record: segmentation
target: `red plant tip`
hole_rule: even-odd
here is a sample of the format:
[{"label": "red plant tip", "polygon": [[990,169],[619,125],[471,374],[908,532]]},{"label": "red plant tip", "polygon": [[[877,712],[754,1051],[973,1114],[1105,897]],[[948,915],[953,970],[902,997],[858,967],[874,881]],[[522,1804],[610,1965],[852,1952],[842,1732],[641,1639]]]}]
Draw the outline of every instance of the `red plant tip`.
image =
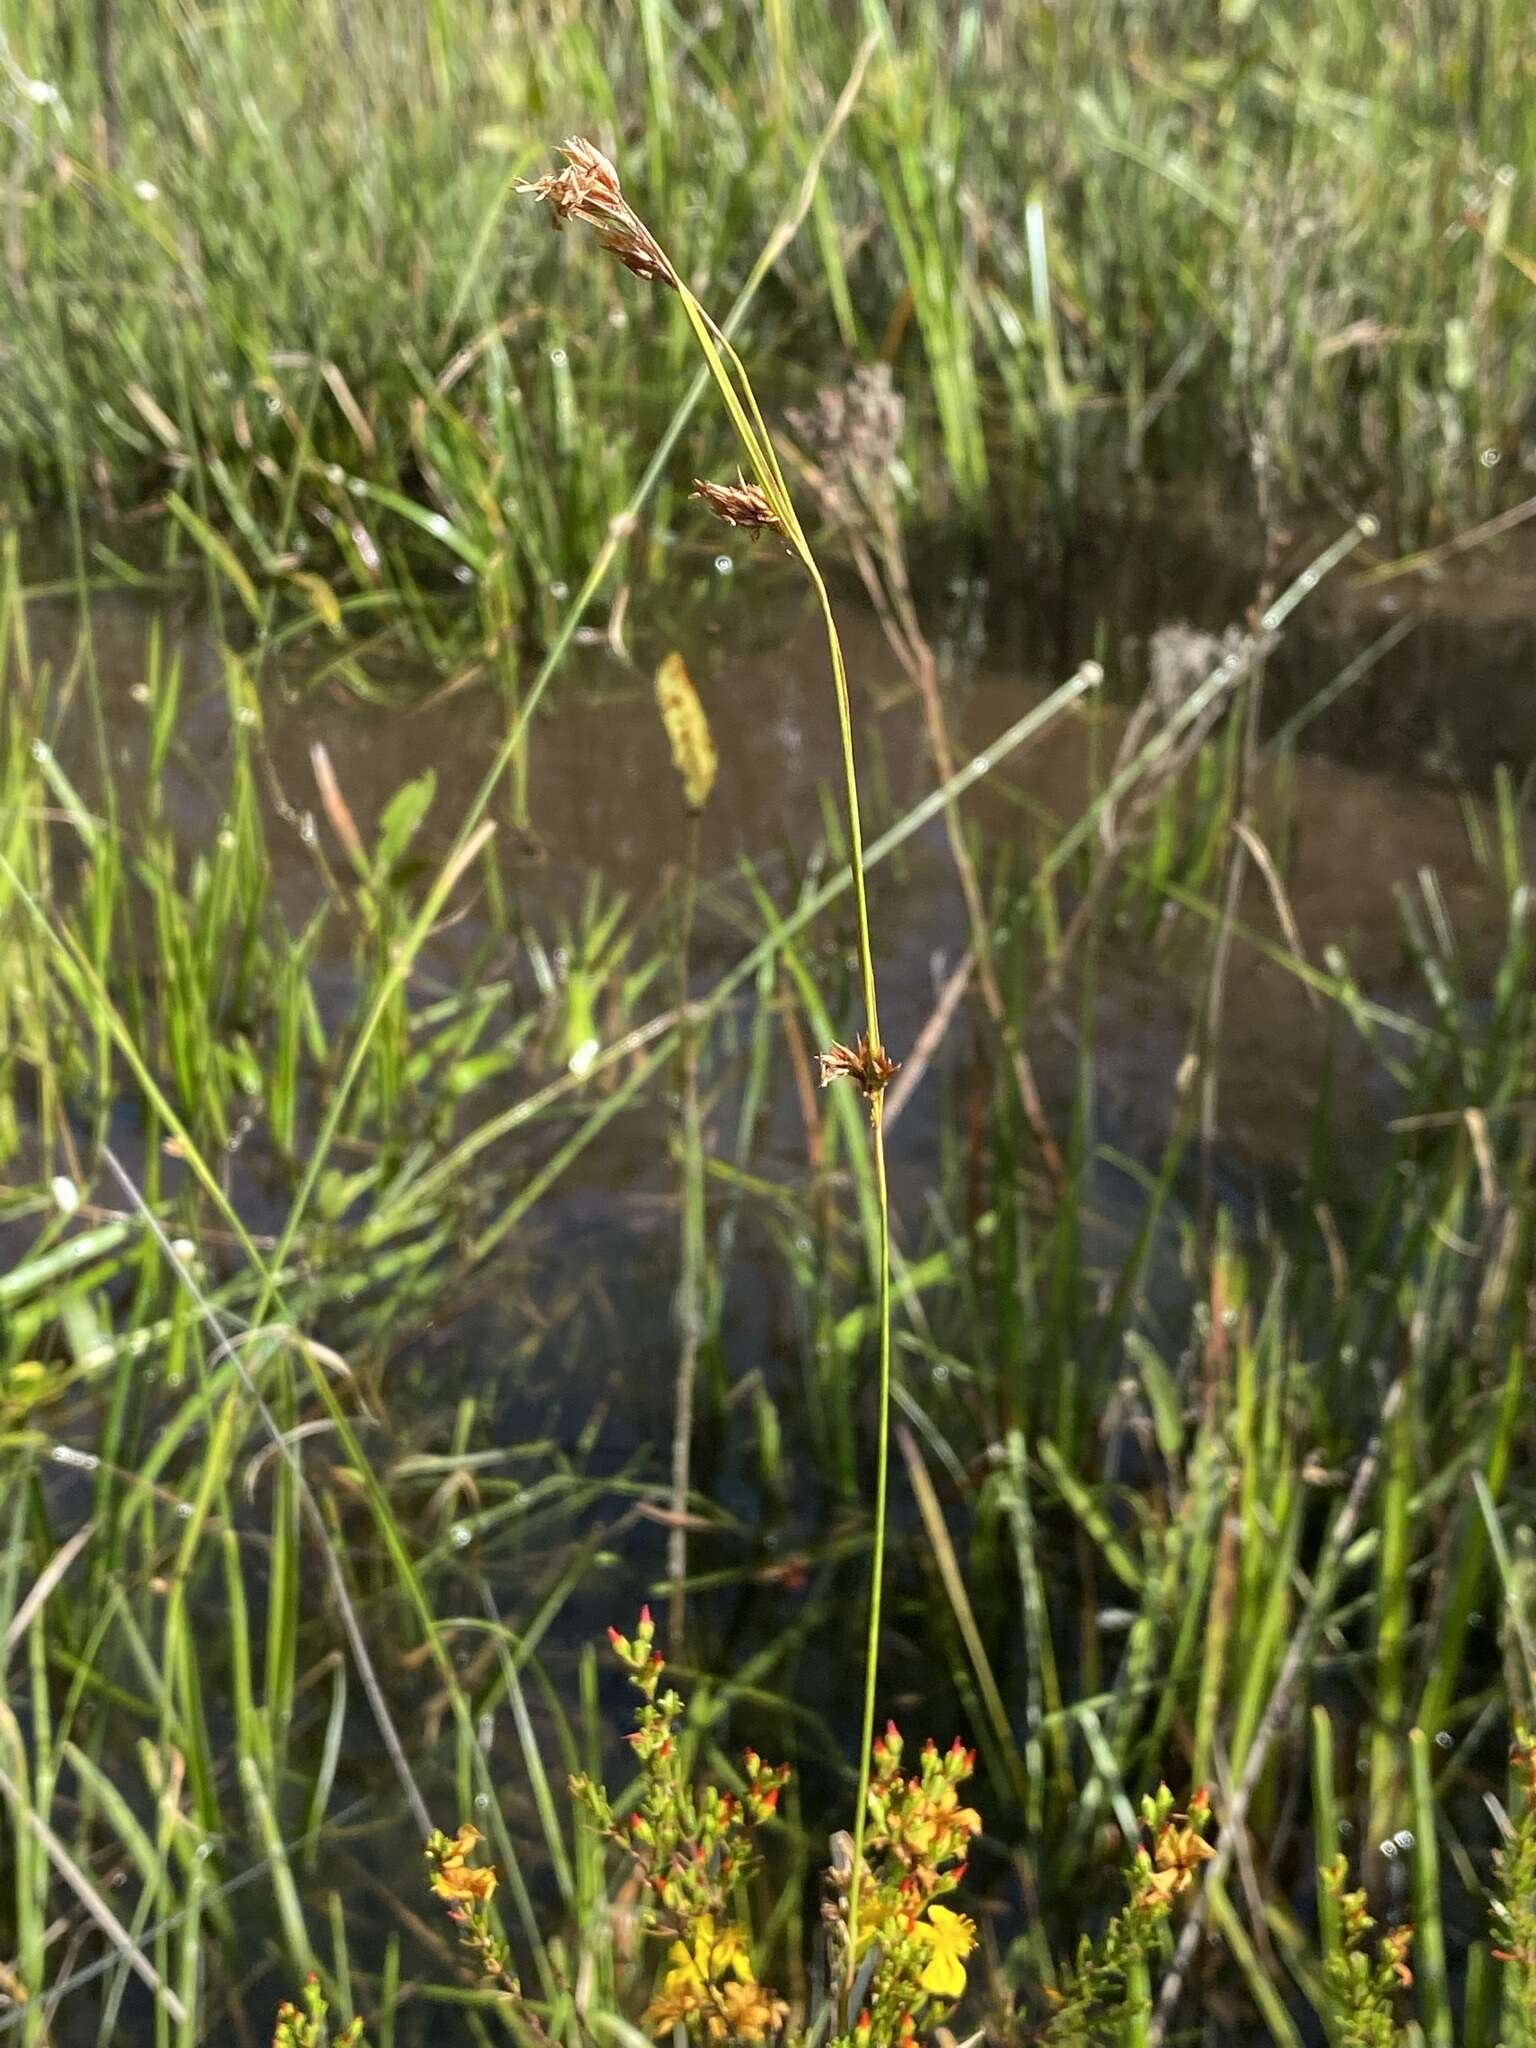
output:
[{"label": "red plant tip", "polygon": [[607,1633],[611,1645],[616,1648],[626,1647],[626,1639],[615,1627],[609,1626]]},{"label": "red plant tip", "polygon": [[885,1734],[886,1741],[894,1745],[899,1745],[901,1741],[900,1731],[893,1719],[888,1719]]},{"label": "red plant tip", "polygon": [[931,1737],[924,1743],[923,1756],[926,1760],[937,1756],[937,1747],[935,1742]]},{"label": "red plant tip", "polygon": [[654,1625],[649,1604],[644,1604],[641,1610],[639,1620],[639,1626],[643,1631],[652,1629]]}]

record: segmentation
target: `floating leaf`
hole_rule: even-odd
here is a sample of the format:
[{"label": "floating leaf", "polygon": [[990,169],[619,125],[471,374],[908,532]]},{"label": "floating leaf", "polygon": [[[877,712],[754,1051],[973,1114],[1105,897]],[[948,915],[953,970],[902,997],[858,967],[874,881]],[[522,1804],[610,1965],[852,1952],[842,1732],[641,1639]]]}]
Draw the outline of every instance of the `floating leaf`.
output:
[{"label": "floating leaf", "polygon": [[663,659],[655,678],[656,701],[671,745],[673,763],[683,781],[684,797],[690,811],[697,813],[704,808],[716,779],[718,758],[704,709],[681,655],[673,651]]}]

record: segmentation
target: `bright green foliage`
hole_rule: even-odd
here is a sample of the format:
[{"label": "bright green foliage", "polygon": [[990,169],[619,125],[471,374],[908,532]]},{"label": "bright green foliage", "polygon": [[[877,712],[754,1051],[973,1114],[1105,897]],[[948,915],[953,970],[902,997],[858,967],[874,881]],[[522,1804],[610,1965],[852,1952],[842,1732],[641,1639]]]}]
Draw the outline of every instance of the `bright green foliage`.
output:
[{"label": "bright green foliage", "polygon": [[1071,1974],[1044,2038],[1069,2048],[1115,2048],[1133,2038],[1148,2009],[1149,1966],[1160,1949],[1174,1903],[1194,1888],[1201,1865],[1213,1855],[1205,1839],[1212,1815],[1203,1791],[1195,1793],[1185,1814],[1176,1812],[1174,1796],[1165,1784],[1142,1801],[1141,1817],[1147,1838],[1138,1843],[1125,1872],[1130,1899],[1097,1939],[1083,1935]]},{"label": "bright green foliage", "polygon": [[1393,2048],[1406,2037],[1396,2015],[1400,1992],[1413,1981],[1408,1960],[1413,1930],[1403,1925],[1380,1937],[1373,1953],[1368,1939],[1377,1922],[1369,1914],[1364,1890],[1347,1891],[1348,1868],[1342,1855],[1320,1872],[1320,1879],[1333,1901],[1338,1916],[1339,1946],[1324,1961],[1324,1983],[1336,2048]]},{"label": "bright green foliage", "polygon": [[[639,2020],[648,2033],[666,2040],[678,2027],[699,2046],[780,2035],[789,2043],[807,2039],[806,2017],[759,1978],[742,1907],[760,1860],[759,1835],[775,1816],[790,1772],[746,1751],[737,1787],[696,1783],[683,1700],[661,1682],[664,1665],[647,1608],[632,1639],[610,1630],[612,1644],[642,1699],[629,1740],[639,1769],[639,1788],[628,1812],[616,1812],[606,1788],[579,1773],[571,1781],[571,1794],[607,1840],[620,1848],[640,1888],[639,1927],[652,1942],[665,1943],[665,1967]],[[854,1936],[849,1931],[852,1865],[851,1838],[837,1834],[827,1913],[827,1976],[809,2034],[847,2048],[898,2048],[945,2017],[967,1989],[966,1961],[977,1940],[973,1921],[941,1902],[964,1876],[963,1856],[981,1821],[960,1799],[975,1758],[959,1741],[943,1752],[927,1743],[912,1774],[902,1775],[903,1740],[892,1723],[871,1758],[866,1864]],[[434,1837],[435,1889],[454,1900],[456,1919],[488,1900],[496,1880],[487,1868],[467,1867],[465,1856],[444,1876],[445,1861],[476,1832],[468,1828],[453,1845]]]},{"label": "bright green foliage", "polygon": [[328,2026],[329,2006],[316,1977],[310,1976],[302,1990],[303,2008],[288,2000],[279,2008],[272,2048],[366,2048],[362,2019],[355,2019],[338,2033],[333,2033]]},{"label": "bright green foliage", "polygon": [[1496,1959],[1505,1965],[1505,2015],[1507,2048],[1530,2048],[1536,2041],[1536,1744],[1527,1729],[1518,1730],[1512,1757],[1512,1770],[1519,1792],[1519,1810],[1513,1817],[1513,1837],[1496,1855],[1496,1895],[1492,1905]]}]

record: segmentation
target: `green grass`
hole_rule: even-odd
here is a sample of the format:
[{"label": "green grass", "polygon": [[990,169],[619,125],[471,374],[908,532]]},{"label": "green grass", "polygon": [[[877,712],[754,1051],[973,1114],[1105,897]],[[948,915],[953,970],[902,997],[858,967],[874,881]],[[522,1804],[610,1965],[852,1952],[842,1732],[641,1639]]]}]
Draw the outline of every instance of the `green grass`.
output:
[{"label": "green grass", "polygon": [[[1324,1986],[1343,1935],[1312,1874],[1342,1849],[1380,1902],[1412,1899],[1424,2040],[1488,2040],[1507,1986],[1482,1941],[1505,1746],[1533,1688],[1528,1308],[1535,1223],[1529,789],[1510,772],[1462,807],[1479,900],[1504,926],[1483,960],[1428,874],[1400,901],[1401,971],[1363,986],[1346,947],[1309,957],[1288,920],[1302,729],[1366,671],[1356,660],[1271,739],[1256,718],[1269,639],[1216,648],[1183,702],[1131,722],[1095,705],[1089,663],[956,769],[947,668],[910,597],[902,526],[1071,504],[1111,453],[1163,470],[1245,455],[1263,491],[1374,493],[1404,533],[1429,534],[1505,502],[1530,385],[1528,246],[1525,19],[1490,0],[1455,37],[1357,5],[1228,13],[1208,36],[1127,7],[862,11],[856,33],[794,0],[697,24],[641,3],[611,52],[576,10],[418,9],[236,5],[201,17],[145,0],[142,20],[112,7],[0,10],[13,111],[4,449],[16,515],[61,501],[79,644],[58,672],[37,655],[45,542],[11,538],[0,585],[0,1743],[0,2026],[21,2039],[244,2040],[308,1971],[380,2041],[505,2038],[507,2012],[465,1975],[422,1890],[421,1837],[470,1816],[491,1836],[516,1965],[551,2041],[634,2003],[597,1842],[572,1824],[565,1778],[613,1758],[614,1712],[586,1642],[647,1591],[686,1595],[692,1744],[721,1778],[744,1738],[793,1757],[799,1776],[750,1911],[786,1985],[810,2001],[814,1873],[855,1799],[863,1666],[852,1628],[877,1570],[884,1185],[860,1101],[810,1086],[810,1050],[844,1038],[905,929],[913,865],[942,820],[980,983],[960,986],[890,1235],[892,1497],[878,1701],[978,1747],[976,1891],[1000,1907],[972,1986],[994,2033],[1031,2029],[1116,1901],[1117,1840],[1156,1781],[1211,1785],[1221,1858],[1123,2038],[1242,2008],[1257,2040],[1338,2024]],[[596,875],[562,905],[519,855],[543,801],[533,732],[583,628],[670,645],[679,618],[743,632],[779,565],[743,548],[705,607],[688,479],[734,466],[673,306],[508,206],[511,184],[578,122],[621,141],[626,184],[754,367],[765,415],[884,342],[907,399],[907,490],[834,521],[924,697],[928,793],[894,805],[865,751],[815,855],[751,860],[641,900]],[[426,760],[364,830],[348,809],[349,762],[323,757],[309,823],[276,778],[276,725],[328,684],[400,717],[387,659],[404,639],[501,705],[500,744],[451,819]],[[1203,1131],[1223,988],[1260,962],[1305,990],[1323,1053],[1303,1168],[1240,1200]],[[1187,995],[1187,1034],[1157,1072],[1157,1139],[1127,1150],[1106,1107],[1105,994],[1126,962]],[[199,675],[167,610],[149,633],[132,700],[141,759],[126,766],[88,601],[93,579],[201,592],[215,661]],[[651,1296],[681,1290],[654,1335],[693,1402],[681,1460],[670,1406],[633,1398],[629,1230]],[[637,1201],[596,1257],[564,1232],[628,1145],[649,1151]],[[1070,721],[1085,728],[1086,791],[1030,794],[1017,759]],[[1339,541],[1264,604],[1273,635],[1375,532],[1342,520]],[[731,384],[746,454],[773,491],[780,459],[749,387]],[[1363,1172],[1347,1100],[1364,1072],[1393,1110]],[[740,1337],[743,1290],[786,1305],[770,1343]],[[102,503],[158,509],[127,541]]]},{"label": "green grass", "polygon": [[[190,860],[168,825],[162,781],[118,793],[114,835],[37,737],[58,697],[27,659],[26,610],[12,572],[6,848],[8,1229],[26,1248],[5,1273],[6,1614],[31,1677],[7,1769],[26,1814],[8,1871],[17,1970],[48,1980],[40,1932],[68,1886],[52,1837],[85,1874],[137,1870],[110,1941],[93,1919],[82,1941],[111,1965],[80,1988],[108,2032],[146,1972],[185,1985],[189,1941],[206,1959],[180,2038],[200,2039],[240,1983],[228,1889],[255,1873],[277,1981],[318,1966],[374,2013],[386,1963],[347,1837],[455,1812],[513,1814],[533,1837],[498,1836],[503,1868],[551,1873],[511,1903],[528,1988],[560,2016],[558,1943],[590,1938],[596,1865],[567,1843],[559,1779],[575,1757],[566,1608],[625,1581],[636,1503],[668,1499],[663,1456],[591,1465],[596,1437],[497,1439],[483,1379],[452,1405],[385,1375],[402,1333],[447,1315],[511,1257],[536,1274],[538,1209],[606,1132],[664,1090],[685,1018],[665,992],[676,920],[592,896],[562,950],[597,989],[483,978],[511,931],[483,889],[484,936],[446,990],[421,980],[424,934],[494,853],[416,876],[406,855],[430,789],[404,793],[325,913],[352,926],[349,1016],[318,999],[324,929],[279,910],[242,668],[230,665],[226,829]],[[896,1382],[905,1475],[921,1513],[895,1535],[884,1687],[958,1716],[979,1742],[985,1815],[1042,1910],[995,1965],[995,1994],[1025,2001],[1057,1973],[1102,1867],[1103,1827],[1161,1770],[1246,1787],[1252,1822],[1282,1870],[1300,1821],[1285,1788],[1305,1777],[1308,1700],[1334,1716],[1325,1839],[1385,1840],[1488,1771],[1504,1693],[1484,1617],[1499,1605],[1489,1531],[1519,1528],[1531,1030],[1521,814],[1509,786],[1478,829],[1488,888],[1510,902],[1508,947],[1485,992],[1468,980],[1444,921],[1404,913],[1426,1000],[1393,1008],[1239,919],[1235,940],[1287,965],[1396,1078],[1403,1115],[1375,1200],[1361,1200],[1323,1114],[1308,1183],[1331,1228],[1223,1225],[1207,1245],[1190,1202],[1194,1131],[1187,1115],[1146,1167],[1107,1152],[1093,1133],[1091,1003],[1063,1200],[1043,1200],[1007,1061],[981,1152],[952,1118],[924,1216],[908,1216],[895,1246]],[[829,1097],[816,1170],[798,1185],[755,1161],[788,1007],[812,1045],[829,1037],[852,991],[816,934],[847,889],[847,869],[796,898],[703,885],[744,927],[740,961],[693,1003],[682,1159],[699,1361],[692,1508],[691,1636],[710,1657],[719,1600],[746,1597],[761,1553],[731,1566],[743,1483],[765,1504],[818,1485],[855,1502],[868,1485],[858,1385],[870,1327],[859,1278],[872,1227],[858,1108]],[[1126,843],[1093,829],[1108,800],[1178,750],[1168,729],[1103,778],[1085,813],[1042,820],[1048,855],[982,871],[1004,988],[1044,979],[1067,923],[1051,892],[1098,902],[1083,959],[1054,964],[1077,987],[1095,949],[1141,927],[1191,981],[1221,932],[1207,850],[1233,785],[1192,763]],[[803,1613],[722,1680],[714,1715],[787,1731],[810,1789],[841,1780],[840,1708],[793,1706],[795,1672],[861,1574],[863,1517],[809,1535]],[[809,1315],[803,1395],[764,1380],[746,1409],[733,1396],[721,1309],[742,1230],[766,1234]],[[1319,1996],[1317,1969],[1263,1925],[1242,1934],[1229,1899],[1215,1919],[1271,2007]],[[241,1220],[239,1124],[292,1193],[288,1227],[262,1237]],[[1094,1188],[1106,1171],[1140,1179],[1141,1214],[1105,1265]],[[1082,678],[959,774],[959,788],[1006,773],[1010,750],[1082,699]],[[175,757],[176,662],[148,671],[151,755]],[[1417,1882],[1475,1892],[1487,1847],[1457,1836]],[[1167,1233],[1183,1241],[1190,1321],[1169,1328],[1158,1305]],[[947,808],[941,792],[869,845],[874,884],[913,832]],[[107,1111],[136,1098],[146,1119],[120,1181]],[[733,1141],[706,1143],[707,1107],[745,1083]],[[388,1967],[416,1984],[453,1978],[411,1939]],[[512,1746],[492,1775],[476,1734],[487,1715]],[[366,1731],[380,1767],[360,1780],[344,1759]],[[606,1019],[596,1056],[567,1064],[594,1016]],[[581,1302],[554,1308],[583,1356]],[[44,1571],[84,1511],[90,1537]],[[507,1143],[534,1142],[509,1192]],[[344,1903],[324,1940],[326,1888]],[[1104,1434],[1106,1387],[1124,1419]]]},{"label": "green grass", "polygon": [[[151,524],[100,536],[98,574],[181,572],[201,559],[234,617],[279,598],[296,623],[399,630],[517,695],[520,671],[631,493],[687,353],[681,323],[647,319],[630,280],[594,269],[511,198],[565,127],[583,127],[610,149],[644,210],[671,223],[696,291],[724,303],[794,190],[864,35],[871,65],[803,236],[752,313],[751,351],[770,401],[804,397],[828,368],[886,353],[911,404],[911,520],[1070,515],[1084,480],[1129,464],[1155,476],[1257,461],[1283,495],[1374,497],[1395,535],[1417,541],[1516,501],[1536,375],[1529,312],[1536,247],[1530,21],[1504,0],[1479,0],[1454,27],[1362,0],[1227,10],[1221,23],[1128,0],[1080,5],[834,10],[803,0],[688,19],[645,0],[598,29],[566,0],[534,17],[501,0],[399,14],[368,0],[247,0],[201,15],[155,0],[0,7],[12,143],[4,185],[9,289],[0,472],[11,507],[156,508]],[[641,577],[671,552],[680,489],[727,450],[718,421],[691,430],[622,558]]]}]

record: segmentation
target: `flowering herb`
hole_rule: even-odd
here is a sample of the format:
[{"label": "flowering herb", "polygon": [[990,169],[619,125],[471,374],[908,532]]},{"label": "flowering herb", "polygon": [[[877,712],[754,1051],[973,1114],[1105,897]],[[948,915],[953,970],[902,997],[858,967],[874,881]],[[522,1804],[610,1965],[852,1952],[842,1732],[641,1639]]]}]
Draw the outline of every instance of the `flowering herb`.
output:
[{"label": "flowering herb", "polygon": [[1147,1964],[1177,1900],[1194,1888],[1201,1865],[1215,1854],[1205,1839],[1212,1815],[1204,1790],[1195,1792],[1185,1813],[1176,1813],[1174,1797],[1165,1784],[1142,1801],[1141,1817],[1145,1834],[1134,1850],[1127,1871],[1129,1903],[1112,1919],[1097,1943],[1085,1935],[1080,1943],[1071,1979],[1060,1994],[1043,2039],[1062,2048],[1095,2048],[1133,2038],[1126,2030],[1146,2011]]},{"label": "flowering herb", "polygon": [[735,1914],[741,1886],[757,1863],[756,1837],[776,1809],[789,1767],[768,1765],[754,1750],[743,1754],[740,1791],[693,1783],[680,1736],[683,1702],[674,1689],[660,1689],[665,1660],[654,1647],[655,1624],[647,1607],[632,1639],[610,1629],[610,1641],[642,1700],[630,1739],[641,1776],[640,1795],[628,1815],[616,1816],[605,1789],[583,1774],[571,1779],[571,1793],[609,1839],[626,1851],[643,1890],[641,1921],[645,1933],[667,1942],[665,1973],[641,2020],[648,2033],[665,2038],[680,2024],[695,2042],[760,2041],[783,2026],[788,2006],[755,1978],[747,1934]]},{"label": "flowering herb", "polygon": [[329,2008],[316,1976],[311,1974],[304,1985],[301,2005],[287,2000],[278,2009],[272,2048],[365,2048],[362,2019],[354,2019],[338,2034],[332,2035],[327,2025]]},{"label": "flowering herb", "polygon": [[[970,1842],[982,1825],[976,1810],[961,1803],[960,1788],[974,1769],[974,1753],[957,1741],[943,1753],[931,1741],[922,1748],[915,1773],[903,1774],[904,1738],[890,1722],[872,1749],[865,1839],[866,1863],[858,1893],[857,1928],[852,1947],[853,1982],[862,1988],[852,2032],[840,2038],[859,2047],[910,2042],[921,2028],[942,2019],[967,1988],[966,1960],[976,1946],[976,1927],[969,1917],[937,1902],[961,1883]],[[834,1943],[848,1944],[846,1895],[830,1911]],[[852,1854],[838,1874],[839,1890],[852,1892]]]},{"label": "flowering herb", "polygon": [[459,1927],[461,1945],[472,1955],[482,1975],[497,1981],[508,1994],[520,1998],[520,1986],[511,1971],[507,1944],[498,1932],[490,1908],[499,1881],[493,1865],[476,1863],[473,1858],[484,1837],[472,1824],[464,1823],[451,1838],[436,1830],[425,1845],[432,1892],[449,1903],[449,1918]]},{"label": "flowering herb", "polygon": [[[647,1607],[632,1638],[610,1629],[610,1641],[640,1700],[629,1738],[639,1772],[639,1792],[626,1812],[616,1812],[606,1789],[582,1773],[569,1781],[573,1799],[626,1859],[641,1933],[663,1947],[639,2023],[652,2038],[708,2048],[809,2039],[802,2015],[760,1977],[744,1912],[762,1830],[773,1820],[790,1770],[745,1751],[735,1785],[695,1784],[684,1734],[684,1703],[663,1681],[665,1666]],[[960,1792],[974,1767],[974,1754],[958,1741],[942,1752],[929,1742],[909,1775],[903,1770],[903,1739],[893,1723],[871,1749],[862,1885],[855,1887],[850,1838],[836,1836],[840,1851],[826,1914],[830,1988],[841,2022],[809,2029],[828,2048],[910,2048],[920,2030],[943,2020],[963,1995],[977,1935],[973,1920],[943,1901],[963,1880],[967,1849],[982,1823]],[[492,1917],[498,1874],[476,1858],[483,1836],[467,1823],[451,1837],[436,1832],[426,1846],[432,1891],[444,1901],[483,1974],[500,1982],[537,2043],[548,2040],[541,2018],[525,2003]],[[859,1991],[851,2013],[842,1994],[850,1981]],[[857,1890],[856,1932],[849,1936],[850,1905]],[[281,2048],[310,2048],[308,2037],[296,2036]]]},{"label": "flowering herb", "polygon": [[1337,1905],[1341,1945],[1325,1959],[1323,1981],[1339,2048],[1392,2048],[1404,2038],[1396,2017],[1397,1993],[1413,1984],[1408,1959],[1413,1930],[1401,1925],[1382,1936],[1372,1957],[1366,1940],[1376,1924],[1368,1912],[1364,1890],[1347,1891],[1347,1860],[1341,1855],[1318,1874]]}]

